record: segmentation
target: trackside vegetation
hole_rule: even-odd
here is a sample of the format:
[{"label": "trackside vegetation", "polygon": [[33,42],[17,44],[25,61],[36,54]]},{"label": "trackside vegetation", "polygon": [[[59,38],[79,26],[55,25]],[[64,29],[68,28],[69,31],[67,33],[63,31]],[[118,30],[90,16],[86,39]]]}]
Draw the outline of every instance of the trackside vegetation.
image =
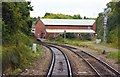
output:
[{"label": "trackside vegetation", "polygon": [[[119,40],[118,42],[120,34],[120,29],[119,31],[120,27],[120,1],[118,2],[110,2],[107,4],[107,8],[110,7],[111,7],[112,10],[108,16],[108,21],[107,28],[106,32],[107,30],[107,37],[106,35],[107,39],[107,44],[110,44],[108,45],[115,48],[119,48],[119,44],[118,46]],[[102,13],[99,13],[99,15],[96,21],[97,29],[97,36],[98,34],[97,38],[99,38],[103,40],[103,18]]]},{"label": "trackside vegetation", "polygon": [[[88,41],[86,42],[93,40],[94,42],[94,39],[89,40],[87,39],[82,40],[82,37],[80,40],[80,37],[78,38],[79,37],[69,38],[64,39],[62,35],[61,36],[54,38],[46,40],[46,42],[53,42],[63,44],[63,43],[76,46],[80,47],[84,47],[89,48],[96,51],[101,54],[103,51],[102,49],[99,49],[92,46],[88,44],[82,43],[84,42]],[[111,58],[116,60],[117,62],[115,63],[120,64],[120,53],[117,51],[110,51],[108,52],[106,53],[108,54],[103,55],[107,58]]]},{"label": "trackside vegetation", "polygon": [[37,57],[42,55],[41,50],[41,46],[38,45],[38,48],[36,53],[32,50],[32,46],[35,41],[35,39],[32,33],[31,34],[32,18],[30,16],[30,11],[32,11],[33,10],[31,4],[30,6],[30,2],[2,2],[2,71],[4,74],[8,74],[12,75],[20,73],[23,70],[27,68],[30,68],[33,62]]}]

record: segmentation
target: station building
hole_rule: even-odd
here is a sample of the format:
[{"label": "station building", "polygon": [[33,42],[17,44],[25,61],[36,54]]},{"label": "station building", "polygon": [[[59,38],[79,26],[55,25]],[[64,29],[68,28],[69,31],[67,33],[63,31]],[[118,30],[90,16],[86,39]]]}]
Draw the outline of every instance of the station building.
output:
[{"label": "station building", "polygon": [[96,32],[96,25],[95,20],[91,20],[85,19],[87,20],[83,19],[39,19],[36,23],[35,27],[34,25],[32,29],[34,30],[31,30],[35,33],[35,37],[38,38],[44,38],[55,37],[59,35],[59,34],[63,34],[64,32],[69,33],[74,33],[78,35],[82,34],[83,33],[88,33],[94,36]]}]

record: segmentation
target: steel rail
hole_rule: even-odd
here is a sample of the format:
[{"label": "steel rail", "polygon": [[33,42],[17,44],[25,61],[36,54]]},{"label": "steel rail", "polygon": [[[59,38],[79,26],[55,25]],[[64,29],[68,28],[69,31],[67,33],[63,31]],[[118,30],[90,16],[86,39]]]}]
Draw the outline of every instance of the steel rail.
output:
[{"label": "steel rail", "polygon": [[[120,77],[120,72],[119,72],[108,64],[97,58],[91,54],[87,52],[83,51],[80,51],[90,56],[95,59],[106,67],[111,71],[117,76]],[[71,49],[77,49],[74,47],[63,45],[56,44],[52,43],[48,43],[51,44],[63,47],[68,49],[76,54],[76,52]],[[98,75],[99,77],[100,75],[100,73],[99,75],[95,69],[94,72],[95,70]],[[81,56],[79,54],[76,55]],[[81,58],[85,61],[82,57]],[[88,64],[90,65],[89,62]],[[92,66],[91,68],[93,68]]]},{"label": "steel rail", "polygon": [[92,69],[96,74],[98,77],[102,77],[100,74],[91,63],[88,63],[90,62],[85,59],[79,54],[71,50],[69,51],[71,51],[83,59]]},{"label": "steel rail", "polygon": [[51,77],[51,73],[52,73],[55,62],[55,52],[54,54],[50,48],[49,49],[51,50],[52,54],[52,60],[50,65],[49,70],[47,74],[47,77]]},{"label": "steel rail", "polygon": [[[98,77],[102,77],[98,71],[93,67],[95,66],[93,66],[86,60],[79,54],[74,52],[73,50],[67,48],[69,50],[73,52],[78,56],[84,60],[90,67],[97,75]],[[65,45],[64,48],[66,48],[66,47]],[[56,44],[55,44],[53,45],[58,45]],[[50,43],[49,42],[49,44],[50,44]],[[51,42],[51,44],[52,44],[52,43]],[[60,46],[60,45],[59,44],[59,46]]]},{"label": "steel rail", "polygon": [[56,56],[51,47],[52,47],[57,49],[61,52],[65,59],[67,67],[68,77],[72,77],[72,71],[70,63],[68,58],[67,55],[62,52],[59,48],[49,45],[46,43],[41,42],[41,44],[45,46],[51,50],[52,54],[52,61],[50,65],[49,70],[47,74],[47,77],[52,77],[53,70],[55,66],[55,56]]},{"label": "steel rail", "polygon": [[80,51],[92,57],[98,61],[105,66],[114,73],[119,77],[120,77],[120,72],[119,72],[108,64],[97,58],[91,54],[84,51]]},{"label": "steel rail", "polygon": [[46,44],[41,43],[43,44],[42,45],[46,47],[51,51],[52,55],[51,64],[50,62],[49,71],[48,69],[46,77],[51,77],[51,76],[55,62],[55,54],[50,47]]},{"label": "steel rail", "polygon": [[68,77],[72,77],[72,71],[70,62],[66,54],[65,53],[64,54],[62,50],[57,47],[52,45],[48,45],[48,46],[53,47],[59,50],[60,52],[61,50],[61,52],[64,56],[67,64],[68,72]]}]

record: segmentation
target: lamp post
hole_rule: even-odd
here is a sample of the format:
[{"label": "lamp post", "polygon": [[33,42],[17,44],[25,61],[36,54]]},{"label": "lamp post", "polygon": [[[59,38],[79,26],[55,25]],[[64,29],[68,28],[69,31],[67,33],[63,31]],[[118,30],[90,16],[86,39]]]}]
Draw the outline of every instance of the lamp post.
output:
[{"label": "lamp post", "polygon": [[106,45],[106,27],[107,23],[108,15],[111,11],[111,8],[107,8],[103,13],[103,19],[104,17],[103,22],[104,35],[104,48],[103,53],[105,53]]}]

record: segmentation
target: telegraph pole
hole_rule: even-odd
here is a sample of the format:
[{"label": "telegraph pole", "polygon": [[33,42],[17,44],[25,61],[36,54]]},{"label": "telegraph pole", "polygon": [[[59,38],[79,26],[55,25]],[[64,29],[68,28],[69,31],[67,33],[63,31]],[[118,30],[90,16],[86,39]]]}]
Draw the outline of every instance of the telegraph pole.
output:
[{"label": "telegraph pole", "polygon": [[107,23],[108,15],[111,11],[111,8],[108,8],[104,11],[103,16],[104,20],[103,18],[103,23],[104,35],[104,48],[103,53],[105,53],[106,45],[106,27]]}]

